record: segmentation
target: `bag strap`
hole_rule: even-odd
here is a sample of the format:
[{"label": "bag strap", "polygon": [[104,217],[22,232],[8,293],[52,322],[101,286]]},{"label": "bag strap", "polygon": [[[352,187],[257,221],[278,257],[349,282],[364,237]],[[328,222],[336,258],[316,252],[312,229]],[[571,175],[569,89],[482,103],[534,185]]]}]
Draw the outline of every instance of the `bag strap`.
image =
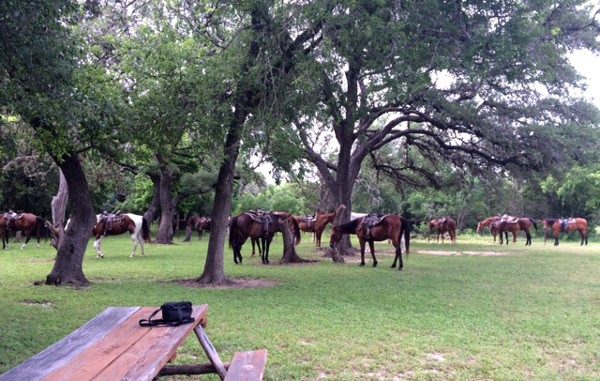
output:
[{"label": "bag strap", "polygon": [[151,326],[158,325],[165,322],[161,319],[157,319],[153,321],[152,318],[162,309],[157,309],[150,315],[148,319],[143,319],[139,320],[139,325],[142,326]]},{"label": "bag strap", "polygon": [[152,318],[162,309],[158,309],[151,314],[148,319],[143,319],[139,320],[139,326],[156,326],[163,325],[178,326],[178,325],[191,323],[195,321],[195,318],[192,317],[174,322],[168,322],[162,319],[158,319],[152,320]]}]

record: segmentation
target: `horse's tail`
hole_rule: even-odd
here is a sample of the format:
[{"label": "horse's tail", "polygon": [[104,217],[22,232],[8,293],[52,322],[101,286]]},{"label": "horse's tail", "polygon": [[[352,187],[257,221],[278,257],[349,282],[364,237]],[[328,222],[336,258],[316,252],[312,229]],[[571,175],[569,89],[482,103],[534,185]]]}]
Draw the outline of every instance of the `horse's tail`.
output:
[{"label": "horse's tail", "polygon": [[402,223],[401,227],[399,240],[401,240],[403,234],[404,234],[406,253],[407,258],[409,254],[410,242],[410,233],[412,225],[412,221],[411,221],[407,219],[402,219]]},{"label": "horse's tail", "polygon": [[301,233],[298,222],[297,221],[295,218],[290,218],[291,222],[292,221],[294,237],[295,237],[295,244],[297,245],[300,243],[301,239]]},{"label": "horse's tail", "polygon": [[142,238],[143,238],[145,242],[151,242],[150,232],[149,225],[146,218],[142,216]]},{"label": "horse's tail", "polygon": [[536,221],[533,218],[529,218],[529,219],[533,225],[536,231],[536,233],[538,229]]},{"label": "horse's tail", "polygon": [[229,247],[232,249],[236,246],[237,242],[237,224],[238,216],[234,216],[236,217],[231,218],[230,222],[229,237]]},{"label": "horse's tail", "polygon": [[36,216],[36,234],[38,242],[39,243],[40,238],[45,231],[46,228],[44,219],[38,216]]}]

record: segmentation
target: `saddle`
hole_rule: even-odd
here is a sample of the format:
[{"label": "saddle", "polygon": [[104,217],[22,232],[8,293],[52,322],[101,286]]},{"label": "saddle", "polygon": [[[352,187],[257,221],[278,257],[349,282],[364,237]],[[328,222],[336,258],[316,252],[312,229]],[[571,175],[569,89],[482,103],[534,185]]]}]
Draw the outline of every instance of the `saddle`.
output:
[{"label": "saddle", "polygon": [[362,221],[362,226],[364,230],[365,228],[366,234],[366,238],[370,240],[371,236],[370,229],[380,224],[387,215],[368,214],[368,215],[364,217]]},{"label": "saddle", "polygon": [[506,214],[501,217],[500,222],[501,222],[509,224],[514,224],[518,223],[518,217],[510,216]]},{"label": "saddle", "polygon": [[112,224],[115,223],[119,223],[123,220],[124,216],[120,213],[116,214],[112,213],[104,212],[101,218],[100,217],[100,222],[104,222],[105,226],[105,232],[111,231],[112,229]]},{"label": "saddle", "polygon": [[572,217],[567,219],[562,219],[560,220],[561,224],[561,232],[566,232],[569,224],[573,224],[576,223],[576,219]]},{"label": "saddle", "polygon": [[265,233],[269,231],[269,224],[273,222],[271,214],[268,212],[264,212],[264,211],[260,209],[256,211],[251,211],[244,213],[247,215],[254,221],[260,223]]},{"label": "saddle", "polygon": [[314,224],[316,221],[316,216],[307,215],[301,217],[301,221],[305,223],[308,227],[309,229],[313,229],[314,228]]}]

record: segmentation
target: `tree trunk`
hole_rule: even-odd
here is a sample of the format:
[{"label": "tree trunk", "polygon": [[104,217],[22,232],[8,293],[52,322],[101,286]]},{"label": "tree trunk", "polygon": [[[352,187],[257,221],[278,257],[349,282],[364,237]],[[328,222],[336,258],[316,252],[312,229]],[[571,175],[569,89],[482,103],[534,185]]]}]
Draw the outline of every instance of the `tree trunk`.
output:
[{"label": "tree trunk", "polygon": [[280,264],[297,263],[302,263],[311,262],[313,261],[306,260],[299,257],[295,249],[295,238],[291,230],[289,220],[284,220],[279,222],[280,228],[283,236],[284,248],[284,253],[282,259],[280,260]]},{"label": "tree trunk", "polygon": [[144,214],[144,217],[149,224],[152,224],[158,216],[158,212],[160,208],[160,176],[155,174],[148,174],[153,184],[154,189],[154,193],[153,198],[147,210]]},{"label": "tree trunk", "polygon": [[57,194],[53,197],[51,202],[52,216],[52,227],[48,227],[52,233],[52,241],[51,245],[56,249],[58,249],[58,244],[64,234],[65,222],[65,214],[68,201],[68,184],[62,171],[59,167],[60,180]]},{"label": "tree trunk", "polygon": [[83,260],[92,229],[96,221],[89,188],[85,175],[77,154],[73,153],[56,161],[65,177],[68,186],[71,203],[74,207],[69,227],[58,243],[57,257],[51,272],[47,277],[46,284],[59,285],[87,286],[89,282],[83,272]]},{"label": "tree trunk", "polygon": [[173,175],[166,165],[162,165],[160,155],[157,155],[159,162],[161,174],[160,181],[160,202],[161,214],[160,223],[155,242],[163,244],[173,244],[173,217],[175,208],[171,191],[173,180]]},{"label": "tree trunk", "polygon": [[239,152],[239,145],[243,131],[243,124],[246,118],[247,114],[246,108],[236,106],[233,119],[230,124],[224,148],[224,158],[219,171],[215,192],[215,198],[211,215],[212,224],[207,256],[203,273],[198,280],[199,283],[215,285],[226,284],[230,282],[225,276],[224,269],[224,250],[232,204],[233,188],[233,182],[235,171],[235,165]]}]

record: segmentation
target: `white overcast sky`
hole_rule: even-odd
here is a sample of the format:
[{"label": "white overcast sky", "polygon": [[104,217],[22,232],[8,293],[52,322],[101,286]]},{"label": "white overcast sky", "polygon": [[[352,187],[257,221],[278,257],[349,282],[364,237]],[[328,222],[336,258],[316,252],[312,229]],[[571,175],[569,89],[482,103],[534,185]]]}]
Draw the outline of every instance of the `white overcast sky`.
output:
[{"label": "white overcast sky", "polygon": [[600,56],[587,52],[580,51],[575,53],[571,57],[571,62],[578,72],[585,77],[588,85],[587,91],[583,94],[590,100],[600,109]]}]

